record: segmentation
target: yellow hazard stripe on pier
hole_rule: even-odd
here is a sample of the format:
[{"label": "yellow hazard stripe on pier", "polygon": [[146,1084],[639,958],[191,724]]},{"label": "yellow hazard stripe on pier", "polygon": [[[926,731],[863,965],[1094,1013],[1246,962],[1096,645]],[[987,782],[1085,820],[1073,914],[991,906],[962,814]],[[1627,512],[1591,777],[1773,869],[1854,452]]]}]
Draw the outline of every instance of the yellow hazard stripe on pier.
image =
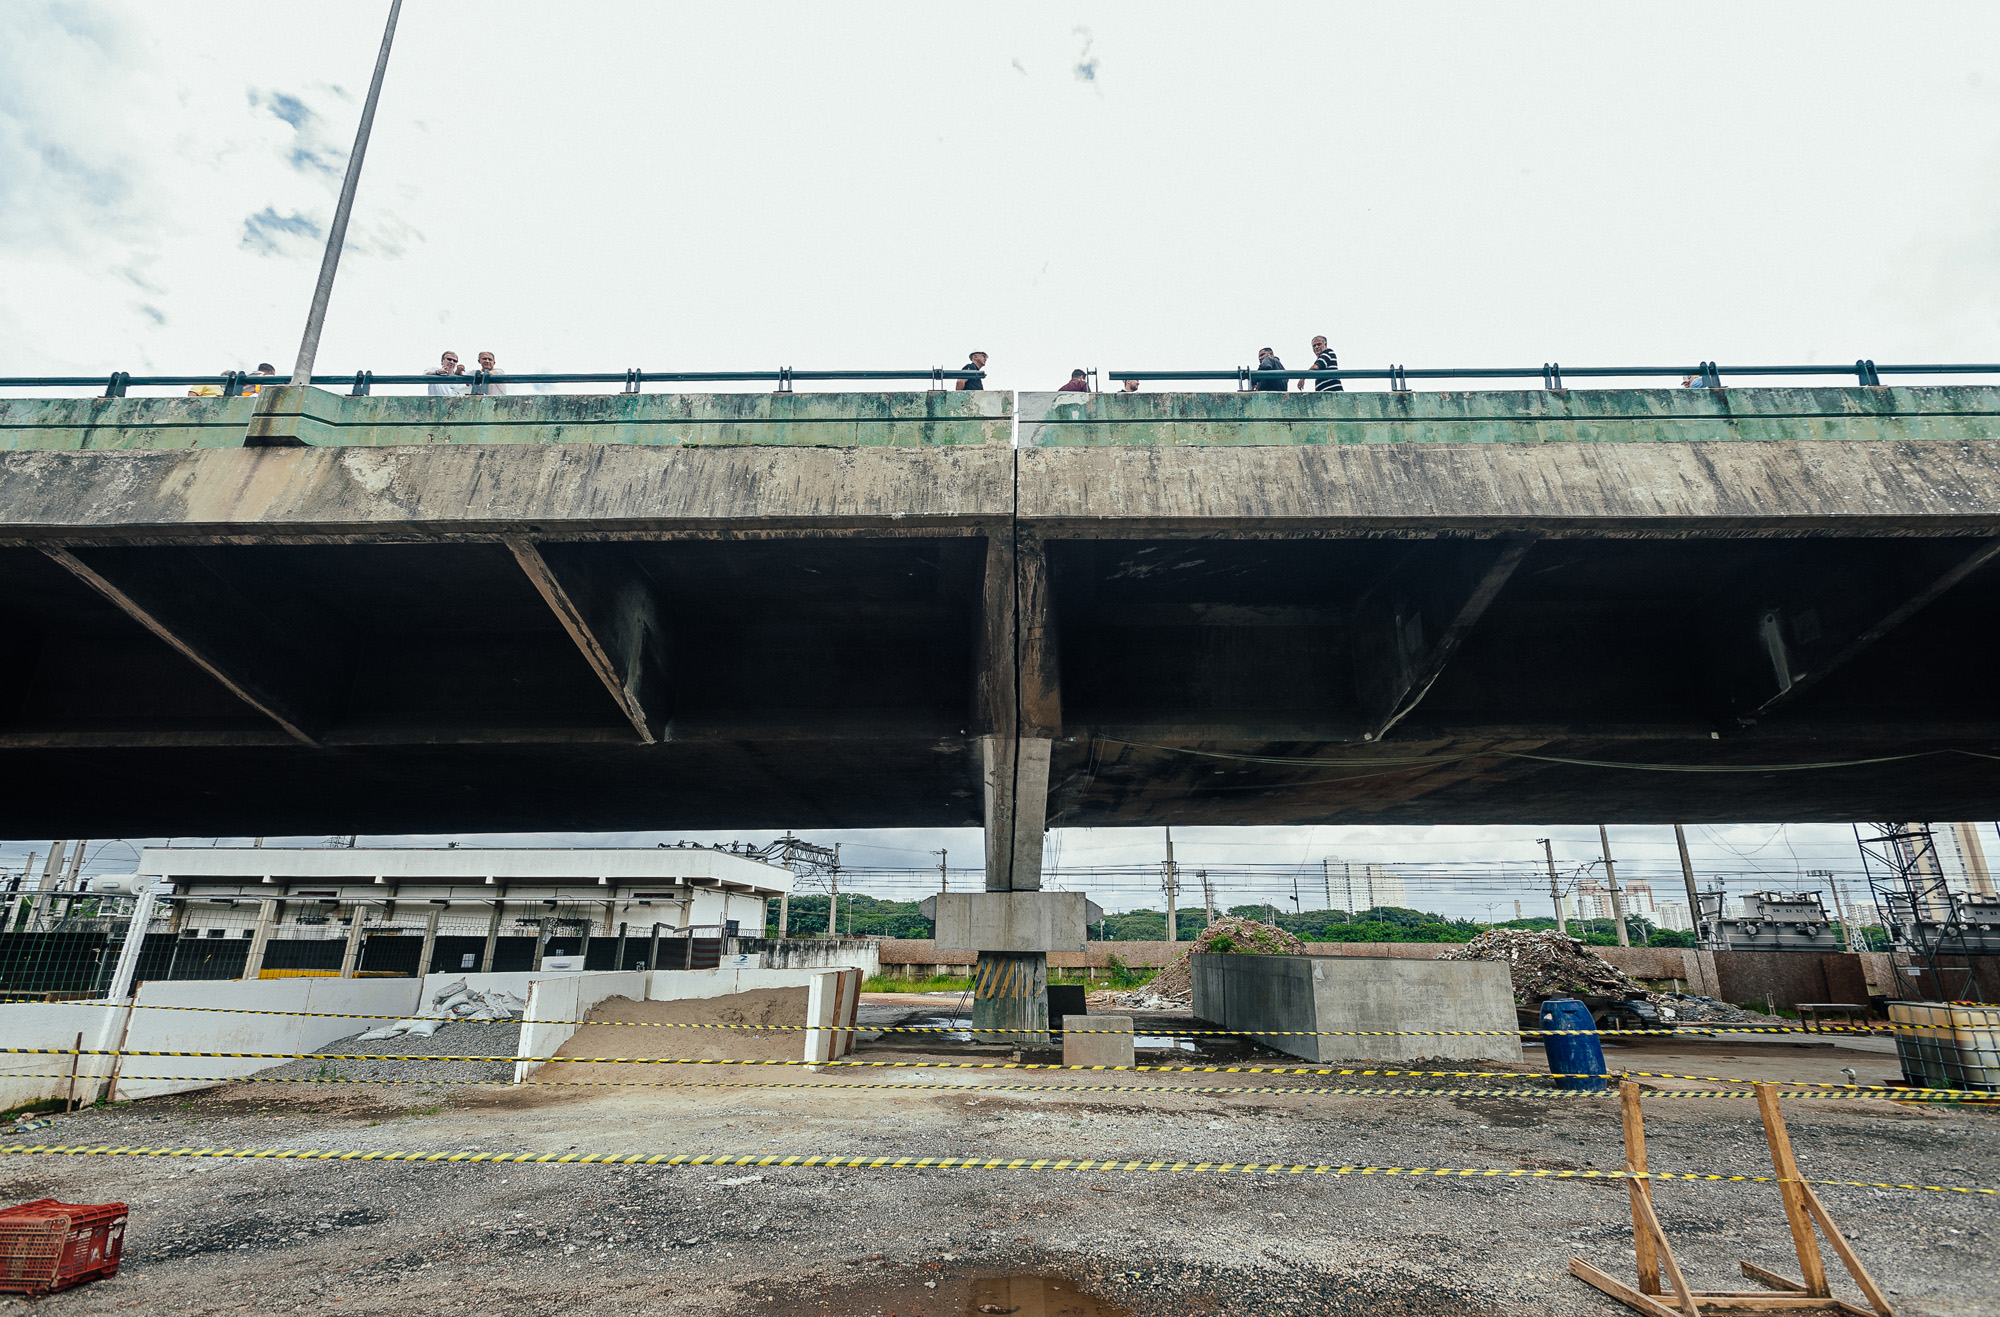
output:
[{"label": "yellow hazard stripe on pier", "polygon": [[820,1062],[786,1059],[530,1056],[428,1054],[249,1053],[194,1051],[0,1047],[0,1054],[344,1061],[446,1061],[487,1063],[766,1066],[812,1066],[822,1069],[923,1069],[1079,1072],[1278,1074],[1407,1077],[1570,1079],[1662,1078],[1696,1082],[1739,1084],[1771,1083],[1796,1087],[1891,1094],[1914,1093],[1970,1100],[1993,1100],[1993,1091],[1839,1084],[1826,1082],[1694,1075],[1633,1070],[1570,1075],[1521,1071],[1419,1070],[1306,1067],[1131,1065],[1076,1066],[1057,1063],[833,1060]]},{"label": "yellow hazard stripe on pier", "polygon": [[[1631,1037],[1704,1036],[1734,1034],[1894,1033],[1938,1026],[1886,1023],[1857,1026],[1734,1026],[1722,1024],[1671,1025],[1653,1029],[1557,1030],[1552,1029],[1474,1030],[1329,1031],[1181,1029],[1146,1027],[1150,1036],[1185,1038],[1208,1037],[1551,1037],[1570,1036]],[[1064,1030],[950,1025],[862,1025],[750,1024],[596,1020],[461,1020],[448,1016],[447,1022],[737,1030],[758,1032],[801,1031],[936,1034],[964,1033],[1037,1035]],[[74,1006],[382,1021],[393,1017],[377,1014],[222,1008],[98,1001],[38,1002],[8,1004]],[[1124,1030],[1069,1029],[1068,1034],[1130,1033]]]},{"label": "yellow hazard stripe on pier", "polygon": [[[934,1157],[862,1157],[829,1155],[637,1154],[303,1149],[0,1144],[0,1154],[269,1160],[434,1162],[451,1163],[750,1167],[848,1169],[1018,1170],[1364,1176],[1634,1180],[1746,1183],[1783,1183],[1780,1177],[1736,1174],[1614,1171],[1526,1168],[1408,1167],[1267,1162],[1148,1161],[1120,1159],[1027,1159]],[[1999,1188],[1807,1179],[1790,1182],[1828,1186],[2000,1196]]]},{"label": "yellow hazard stripe on pier", "polygon": [[[1161,1093],[1332,1096],[1379,1096],[1586,1099],[1617,1098],[1616,1090],[1520,1088],[1276,1087],[1151,1084],[1115,1085],[1067,1084],[993,1084],[974,1087],[962,1084],[849,1081],[639,1081],[525,1080],[518,1084],[503,1080],[453,1079],[392,1079],[375,1077],[271,1078],[254,1075],[242,1076],[146,1075],[125,1077],[126,1083],[187,1082],[214,1084],[365,1084],[420,1087],[475,1086],[504,1091],[529,1087],[652,1087],[791,1090],[825,1089],[979,1093]],[[1791,1100],[1958,1101],[1949,1097],[1902,1096],[1860,1091],[1779,1091],[1777,1096]],[[1748,1101],[1756,1095],[1745,1090],[1640,1090],[1646,1100],[1670,1098]],[[14,1074],[15,1078],[67,1079],[67,1072],[42,1074]]]}]

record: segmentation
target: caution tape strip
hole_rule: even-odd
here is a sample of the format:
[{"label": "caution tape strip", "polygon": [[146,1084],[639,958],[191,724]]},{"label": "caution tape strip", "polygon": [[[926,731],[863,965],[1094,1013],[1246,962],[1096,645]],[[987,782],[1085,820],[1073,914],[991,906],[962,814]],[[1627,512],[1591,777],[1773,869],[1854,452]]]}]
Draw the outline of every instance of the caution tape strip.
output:
[{"label": "caution tape strip", "polygon": [[[490,1087],[503,1091],[529,1087],[653,1087],[792,1090],[815,1089],[976,1092],[980,1094],[1016,1092],[1104,1092],[1350,1096],[1354,1095],[1572,1099],[1617,1097],[1613,1089],[1488,1088],[1484,1089],[1369,1087],[1270,1087],[1179,1085],[988,1084],[974,1088],[963,1084],[886,1082],[654,1081],[611,1081],[525,1080],[518,1084],[502,1080],[456,1079],[402,1079],[343,1077],[271,1078],[254,1075],[242,1076],[143,1075],[126,1077],[126,1083],[179,1082],[261,1084],[367,1084],[423,1087],[466,1086]],[[1794,1099],[1918,1101],[1956,1101],[1951,1098],[1927,1097],[1912,1089],[1909,1097],[1868,1092],[1779,1090],[1778,1097]],[[1640,1090],[1643,1099],[1670,1098],[1748,1100],[1756,1095],[1739,1090]],[[65,1073],[9,1075],[13,1078],[68,1079]]]},{"label": "caution tape strip", "polygon": [[1147,1161],[1115,1159],[1024,1159],[933,1157],[850,1157],[822,1155],[659,1154],[427,1152],[387,1150],[168,1148],[97,1145],[40,1145],[0,1144],[0,1154],[329,1161],[401,1161],[454,1163],[754,1167],[839,1169],[990,1170],[1205,1173],[1239,1174],[1636,1180],[1753,1183],[1804,1183],[1813,1185],[2000,1196],[2000,1189],[1968,1186],[1945,1186],[1726,1174],[1518,1168],[1390,1167],[1306,1163]]},{"label": "caution tape strip", "polygon": [[1767,1083],[1822,1089],[1925,1094],[1984,1101],[1994,1098],[1993,1091],[1838,1084],[1818,1081],[1776,1080],[1637,1071],[1562,1074],[1524,1071],[1449,1071],[1312,1067],[1117,1065],[1080,1066],[1055,1063],[880,1060],[876,1061],[775,1059],[545,1056],[513,1056],[430,1054],[251,1053],[193,1051],[0,1047],[0,1054],[24,1054],[93,1056],[396,1062],[405,1061],[558,1064],[625,1064],[763,1066],[815,1066],[821,1068],[871,1068],[1088,1072],[1278,1074],[1565,1079],[1665,1078],[1708,1083],[1752,1084]]},{"label": "caution tape strip", "polygon": [[[1812,1028],[1784,1026],[1675,1025],[1652,1029],[1557,1030],[1551,1029],[1475,1030],[1322,1031],[1189,1029],[1156,1028],[1149,1022],[1146,1031],[1150,1037],[1546,1037],[1579,1036],[1619,1037],[1708,1036],[1750,1033],[1783,1034],[1848,1033],[1864,1035],[1939,1027],[1896,1023],[1855,1026],[1823,1026]],[[1067,1030],[947,1025],[824,1025],[595,1020],[466,1020],[446,1016],[447,1022],[711,1029],[763,1032],[800,1031],[942,1034],[963,1033],[1039,1035],[1054,1032],[1078,1034],[1123,1034],[1129,1030],[1071,1029]],[[94,1001],[13,1003],[9,1004],[74,1006],[339,1019],[378,1020],[391,1018],[381,1014],[293,1011]]]}]

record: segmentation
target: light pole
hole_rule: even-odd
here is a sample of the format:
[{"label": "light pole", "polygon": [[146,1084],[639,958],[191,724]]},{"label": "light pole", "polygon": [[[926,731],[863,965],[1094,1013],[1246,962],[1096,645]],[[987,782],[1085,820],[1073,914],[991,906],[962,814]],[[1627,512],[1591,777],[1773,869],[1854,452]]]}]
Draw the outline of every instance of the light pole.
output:
[{"label": "light pole", "polygon": [[391,0],[383,37],[332,222],[307,321],[290,383],[294,385],[309,385],[322,332],[326,311],[344,244],[344,240],[385,74],[402,0]]}]

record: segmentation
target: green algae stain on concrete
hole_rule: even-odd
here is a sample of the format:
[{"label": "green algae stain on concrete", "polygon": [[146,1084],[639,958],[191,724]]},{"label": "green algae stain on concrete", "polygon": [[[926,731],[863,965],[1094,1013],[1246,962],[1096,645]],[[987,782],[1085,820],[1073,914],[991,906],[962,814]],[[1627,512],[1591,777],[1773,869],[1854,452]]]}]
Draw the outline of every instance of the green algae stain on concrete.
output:
[{"label": "green algae stain on concrete", "polygon": [[2000,389],[1981,385],[1911,388],[1502,390],[1453,392],[1024,393],[1020,397],[1022,444],[1035,447],[1270,446],[1375,443],[1472,443],[1793,441],[1823,439],[1872,440],[1967,440],[2000,438]]},{"label": "green algae stain on concrete", "polygon": [[618,444],[668,446],[904,447],[1005,446],[1012,442],[1012,393],[1001,391],[805,394],[528,394],[476,397],[347,396],[319,389],[267,386],[260,397],[233,399],[166,398],[20,399],[0,401],[0,449],[76,450],[95,449],[149,450],[243,446],[248,435],[257,442],[352,447],[521,444]]}]

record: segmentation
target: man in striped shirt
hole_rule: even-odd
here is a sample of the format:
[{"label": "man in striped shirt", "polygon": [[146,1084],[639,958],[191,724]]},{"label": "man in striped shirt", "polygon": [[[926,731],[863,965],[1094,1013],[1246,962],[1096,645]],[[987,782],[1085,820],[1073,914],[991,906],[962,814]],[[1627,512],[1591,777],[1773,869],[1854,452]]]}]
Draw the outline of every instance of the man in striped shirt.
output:
[{"label": "man in striped shirt", "polygon": [[[1339,369],[1337,355],[1329,348],[1326,336],[1315,336],[1310,344],[1315,355],[1311,369],[1318,371],[1333,371]],[[1343,391],[1343,382],[1338,378],[1312,381],[1316,391]],[[1302,378],[1297,384],[1302,391],[1308,381]]]}]

